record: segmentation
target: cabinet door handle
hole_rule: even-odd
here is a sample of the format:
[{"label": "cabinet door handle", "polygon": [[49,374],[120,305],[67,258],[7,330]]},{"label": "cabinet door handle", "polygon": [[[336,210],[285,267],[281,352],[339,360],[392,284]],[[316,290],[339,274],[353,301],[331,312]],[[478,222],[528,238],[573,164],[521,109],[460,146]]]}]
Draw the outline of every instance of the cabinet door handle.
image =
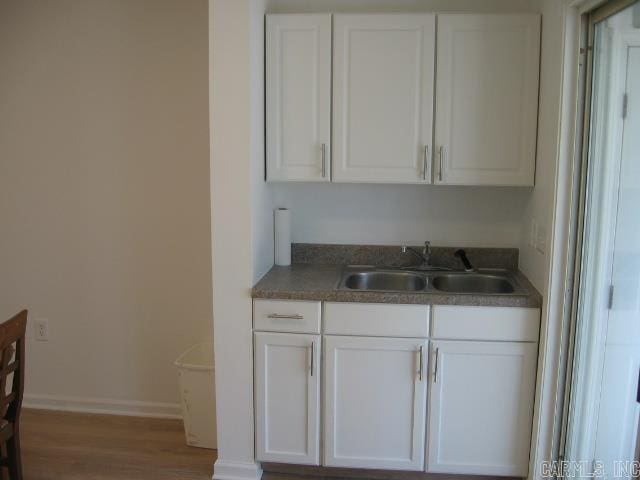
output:
[{"label": "cabinet door handle", "polygon": [[314,375],[314,367],[315,347],[315,343],[316,342],[312,341],[311,346],[311,352],[310,371],[310,376],[313,377]]},{"label": "cabinet door handle", "polygon": [[438,366],[439,352],[439,348],[436,348],[435,353],[434,372],[434,383],[437,383],[438,375]]},{"label": "cabinet door handle", "polygon": [[419,381],[423,381],[423,346],[421,345],[418,352],[419,358],[419,372],[418,370]]},{"label": "cabinet door handle", "polygon": [[430,149],[429,145],[424,145],[423,150],[423,180],[427,180],[428,162],[428,160]]},{"label": "cabinet door handle", "polygon": [[443,167],[444,147],[440,145],[439,150],[439,164],[438,175],[439,181],[443,181]]},{"label": "cabinet door handle", "polygon": [[321,145],[321,149],[322,169],[322,177],[326,179],[326,143],[322,143]]},{"label": "cabinet door handle", "polygon": [[300,320],[304,319],[304,316],[300,314],[284,314],[272,313],[267,315],[267,318],[272,319],[289,319]]}]

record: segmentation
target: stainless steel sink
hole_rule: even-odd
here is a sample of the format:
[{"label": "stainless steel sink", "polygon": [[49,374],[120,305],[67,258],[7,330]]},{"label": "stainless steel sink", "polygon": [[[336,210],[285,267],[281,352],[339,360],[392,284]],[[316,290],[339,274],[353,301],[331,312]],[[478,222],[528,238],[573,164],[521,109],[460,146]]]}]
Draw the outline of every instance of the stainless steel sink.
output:
[{"label": "stainless steel sink", "polygon": [[445,273],[441,272],[415,272],[393,269],[384,269],[384,267],[348,266],[344,272],[338,288],[348,290],[388,292],[413,292],[430,293],[443,292],[455,294],[513,295],[523,294],[522,288],[513,276],[508,271],[490,270],[470,272],[457,271]]},{"label": "stainless steel sink", "polygon": [[515,289],[513,283],[505,276],[489,274],[462,273],[460,274],[443,274],[434,277],[432,281],[433,288],[440,291],[454,293],[498,294],[513,294]]},{"label": "stainless steel sink", "polygon": [[348,274],[343,283],[345,287],[349,289],[360,290],[394,291],[420,291],[426,288],[427,282],[424,276],[408,272],[365,271]]}]

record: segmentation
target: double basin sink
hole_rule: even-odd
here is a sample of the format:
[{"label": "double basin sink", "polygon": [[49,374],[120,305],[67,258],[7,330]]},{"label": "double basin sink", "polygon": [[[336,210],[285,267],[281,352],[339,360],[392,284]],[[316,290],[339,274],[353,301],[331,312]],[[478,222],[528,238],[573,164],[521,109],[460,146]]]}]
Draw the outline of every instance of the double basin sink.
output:
[{"label": "double basin sink", "polygon": [[506,272],[450,272],[434,271],[418,272],[378,269],[357,269],[353,267],[348,267],[344,274],[340,283],[340,289],[367,291],[414,292],[438,291],[436,292],[467,294],[500,295],[518,294],[520,289],[512,275]]}]

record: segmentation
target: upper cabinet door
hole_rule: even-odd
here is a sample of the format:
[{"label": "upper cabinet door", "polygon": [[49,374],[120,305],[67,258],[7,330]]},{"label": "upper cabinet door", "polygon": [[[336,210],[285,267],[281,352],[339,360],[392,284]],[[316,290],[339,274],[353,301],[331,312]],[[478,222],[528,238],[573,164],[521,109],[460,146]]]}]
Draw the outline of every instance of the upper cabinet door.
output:
[{"label": "upper cabinet door", "polygon": [[334,15],[334,72],[333,95],[333,180],[341,182],[401,183],[431,183],[431,170],[435,33],[435,16],[431,14],[413,14],[398,14]]},{"label": "upper cabinet door", "polygon": [[540,15],[536,14],[438,14],[437,64],[435,133],[435,183],[475,185],[534,185],[539,71]]},{"label": "upper cabinet door", "polygon": [[331,14],[310,15],[267,15],[266,20],[266,141],[267,181],[330,181],[330,151],[331,53]]}]

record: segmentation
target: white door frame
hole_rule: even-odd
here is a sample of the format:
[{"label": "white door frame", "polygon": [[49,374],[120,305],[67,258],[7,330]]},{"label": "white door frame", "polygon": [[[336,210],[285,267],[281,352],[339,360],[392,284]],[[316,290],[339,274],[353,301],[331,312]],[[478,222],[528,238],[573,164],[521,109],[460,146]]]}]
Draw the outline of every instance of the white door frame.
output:
[{"label": "white door frame", "polygon": [[[581,295],[589,301],[585,310],[593,314],[583,318],[583,334],[576,336],[576,362],[573,371],[574,377],[580,378],[572,393],[570,401],[575,427],[571,427],[566,445],[571,459],[589,461],[593,458],[596,441],[597,421],[601,397],[601,380],[605,359],[606,322],[597,322],[597,318],[609,317],[610,312],[607,285],[602,282],[612,277],[615,236],[617,220],[619,179],[621,164],[624,119],[621,113],[623,95],[626,89],[627,69],[627,47],[640,45],[640,34],[637,30],[631,31],[610,28],[605,26],[603,30],[603,47],[609,49],[611,62],[606,66],[608,83],[604,92],[605,98],[596,102],[601,106],[596,113],[604,123],[598,131],[591,130],[591,135],[605,134],[598,142],[604,158],[611,158],[612,162],[601,162],[596,172],[600,186],[590,191],[595,202],[589,207],[600,219],[595,221],[598,239],[590,250],[593,258],[588,261],[594,264],[595,270],[581,287]],[[583,348],[584,354],[578,350]]]},{"label": "white door frame", "polygon": [[529,479],[549,478],[548,462],[559,460],[566,389],[566,368],[572,352],[569,341],[572,333],[569,327],[572,308],[575,273],[574,269],[575,251],[580,211],[578,203],[581,178],[582,158],[583,105],[580,97],[584,92],[583,72],[586,67],[581,58],[587,47],[585,14],[603,4],[607,0],[562,0],[562,19],[563,31],[560,105],[554,195],[549,261],[547,267],[548,296],[543,312],[537,388],[529,474]]},{"label": "white door frame", "polygon": [[529,479],[549,478],[543,463],[557,460],[559,456],[559,435],[562,425],[565,371],[562,366],[566,365],[568,353],[569,319],[572,301],[574,252],[571,247],[575,238],[571,225],[575,218],[575,191],[580,183],[579,160],[581,126],[579,122],[581,115],[579,97],[582,87],[581,81],[580,50],[583,40],[581,33],[583,29],[581,20],[582,14],[595,6],[596,2],[588,0],[563,0],[562,16],[563,32],[560,106],[554,196],[547,283],[548,287],[547,301],[542,310],[538,377],[529,473]]}]

